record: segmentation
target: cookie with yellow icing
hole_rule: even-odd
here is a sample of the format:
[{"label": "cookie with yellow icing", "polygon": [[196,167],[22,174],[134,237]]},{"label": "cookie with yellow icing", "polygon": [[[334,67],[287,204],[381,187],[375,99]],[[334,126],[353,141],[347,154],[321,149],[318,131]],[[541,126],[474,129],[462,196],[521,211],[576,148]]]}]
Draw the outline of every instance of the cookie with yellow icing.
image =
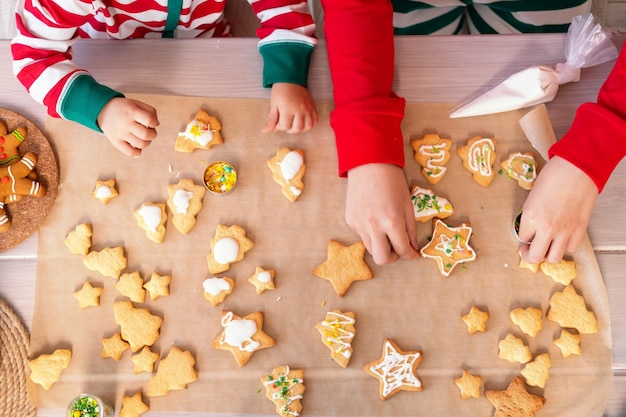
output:
[{"label": "cookie with yellow icing", "polygon": [[343,312],[340,310],[332,310],[327,313],[324,320],[316,324],[315,328],[320,333],[322,342],[331,352],[332,359],[343,368],[347,368],[353,352],[352,342],[356,334],[355,321],[355,312]]},{"label": "cookie with yellow icing", "polygon": [[488,137],[477,136],[468,140],[467,144],[458,148],[457,152],[463,161],[463,165],[472,175],[473,180],[484,187],[488,187],[491,183],[495,174],[493,167],[496,157],[496,139]]},{"label": "cookie with yellow icing", "polygon": [[432,184],[436,184],[442,179],[445,174],[447,169],[445,165],[448,161],[450,157],[450,150],[452,143],[451,139],[442,138],[436,134],[426,134],[420,139],[415,139],[410,142],[414,152],[414,158],[418,164],[422,167],[421,172],[425,179]]},{"label": "cookie with yellow icing", "polygon": [[213,146],[224,142],[221,132],[222,127],[220,121],[215,117],[211,115],[204,109],[200,109],[197,113],[195,117],[188,122],[184,131],[178,134],[174,147],[177,152],[189,153],[193,152],[197,149],[209,149]]}]

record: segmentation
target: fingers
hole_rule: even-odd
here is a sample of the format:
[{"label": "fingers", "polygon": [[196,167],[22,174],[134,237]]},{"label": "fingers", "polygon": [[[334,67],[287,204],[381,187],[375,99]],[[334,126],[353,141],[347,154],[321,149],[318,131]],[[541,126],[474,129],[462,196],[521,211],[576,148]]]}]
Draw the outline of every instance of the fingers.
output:
[{"label": "fingers", "polygon": [[154,129],[160,124],[157,116],[157,112],[155,108],[147,104],[142,102],[136,101],[137,109],[134,117],[136,122],[145,127]]},{"label": "fingers", "polygon": [[268,133],[274,131],[277,125],[279,116],[278,111],[277,109],[272,109],[269,114],[264,126],[263,127],[261,131],[264,133]]}]

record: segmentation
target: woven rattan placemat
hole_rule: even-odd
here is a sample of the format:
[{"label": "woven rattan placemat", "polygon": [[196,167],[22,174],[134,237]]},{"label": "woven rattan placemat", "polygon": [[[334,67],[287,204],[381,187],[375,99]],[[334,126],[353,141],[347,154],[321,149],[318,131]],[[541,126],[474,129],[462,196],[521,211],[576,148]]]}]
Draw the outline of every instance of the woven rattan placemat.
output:
[{"label": "woven rattan placemat", "polygon": [[26,374],[28,354],[29,335],[20,319],[10,307],[0,298],[0,416],[28,417],[36,415],[36,409],[32,404],[30,400],[27,387]]}]

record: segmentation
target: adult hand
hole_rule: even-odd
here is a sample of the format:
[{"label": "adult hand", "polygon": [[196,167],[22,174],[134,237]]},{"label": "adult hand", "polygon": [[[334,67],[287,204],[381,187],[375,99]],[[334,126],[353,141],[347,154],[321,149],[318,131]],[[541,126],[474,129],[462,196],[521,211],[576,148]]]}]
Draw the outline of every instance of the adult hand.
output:
[{"label": "adult hand", "polygon": [[318,116],[315,104],[308,91],[305,87],[296,84],[288,83],[275,83],[272,87],[270,102],[270,112],[267,120],[261,131],[265,133],[276,131],[284,131],[288,133],[298,133],[310,130],[318,123]]},{"label": "adult hand", "polygon": [[104,134],[114,147],[126,155],[135,157],[140,155],[143,149],[150,145],[151,141],[156,138],[157,133],[155,128],[159,125],[156,109],[149,105],[139,101],[132,99],[117,97],[108,102],[101,111],[98,117],[98,123]]},{"label": "adult hand", "polygon": [[521,240],[532,243],[520,247],[521,255],[525,262],[536,264],[544,260],[553,263],[560,262],[565,252],[575,251],[580,244],[588,225],[589,221],[598,193],[598,189],[594,182],[581,170],[564,159],[555,156],[548,162],[540,173],[524,205],[519,231],[519,236]]},{"label": "adult hand", "polygon": [[359,166],[350,170],[348,174],[348,184],[346,200],[346,222],[359,235],[377,265],[383,265],[393,262],[400,258],[407,259],[413,259],[419,256],[417,251],[416,224],[408,186],[403,170],[397,165],[374,163]]}]

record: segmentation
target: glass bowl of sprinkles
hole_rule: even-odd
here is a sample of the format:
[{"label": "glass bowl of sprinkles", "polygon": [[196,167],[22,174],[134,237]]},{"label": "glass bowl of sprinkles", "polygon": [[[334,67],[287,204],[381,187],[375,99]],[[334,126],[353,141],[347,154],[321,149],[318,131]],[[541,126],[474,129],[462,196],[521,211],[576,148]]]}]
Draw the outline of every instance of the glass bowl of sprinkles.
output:
[{"label": "glass bowl of sprinkles", "polygon": [[237,181],[237,173],[233,166],[229,163],[224,161],[217,161],[208,165],[204,171],[203,180],[205,187],[211,194],[220,196],[228,194],[235,188]]},{"label": "glass bowl of sprinkles", "polygon": [[81,394],[72,400],[69,405],[67,415],[69,417],[114,417],[114,409],[107,403],[102,401],[99,397],[88,394]]}]

